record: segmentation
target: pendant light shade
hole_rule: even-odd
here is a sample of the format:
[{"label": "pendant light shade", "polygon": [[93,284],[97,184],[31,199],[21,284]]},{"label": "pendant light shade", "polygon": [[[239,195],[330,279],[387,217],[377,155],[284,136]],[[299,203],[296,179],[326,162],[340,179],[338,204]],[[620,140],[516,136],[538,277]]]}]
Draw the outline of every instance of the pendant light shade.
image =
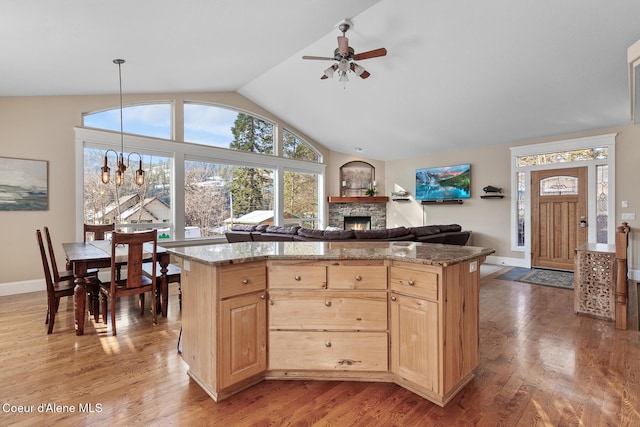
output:
[{"label": "pendant light shade", "polygon": [[136,184],[140,186],[144,184],[144,177],[145,173],[142,168],[142,158],[140,154],[136,152],[131,152],[127,158],[127,165],[125,165],[124,158],[124,142],[123,119],[122,83],[121,66],[126,61],[123,59],[114,59],[113,63],[118,64],[119,80],[120,120],[120,130],[121,150],[119,154],[110,148],[105,152],[104,163],[103,167],[101,169],[101,179],[103,183],[108,184],[110,181],[110,169],[108,165],[108,155],[110,151],[116,154],[117,166],[115,185],[120,186],[124,183],[125,176],[124,175],[128,165],[130,164],[130,157],[134,154],[139,156],[139,168],[136,172],[135,179]]}]

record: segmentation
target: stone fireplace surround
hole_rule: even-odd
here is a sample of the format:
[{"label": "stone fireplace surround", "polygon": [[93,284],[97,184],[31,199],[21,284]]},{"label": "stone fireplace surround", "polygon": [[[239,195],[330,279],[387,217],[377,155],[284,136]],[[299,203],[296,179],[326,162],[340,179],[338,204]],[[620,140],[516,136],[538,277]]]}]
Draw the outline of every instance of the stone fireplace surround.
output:
[{"label": "stone fireplace surround", "polygon": [[386,203],[368,202],[329,202],[329,217],[328,226],[344,229],[344,217],[371,217],[371,229],[382,229],[386,228]]}]

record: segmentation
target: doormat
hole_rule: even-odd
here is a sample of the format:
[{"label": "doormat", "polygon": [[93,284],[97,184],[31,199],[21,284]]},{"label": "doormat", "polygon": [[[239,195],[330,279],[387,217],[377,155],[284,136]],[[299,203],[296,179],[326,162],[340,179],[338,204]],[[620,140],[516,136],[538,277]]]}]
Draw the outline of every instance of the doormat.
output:
[{"label": "doormat", "polygon": [[538,269],[530,269],[518,267],[515,267],[510,270],[494,278],[498,280],[516,281],[526,283],[559,288],[566,289],[573,289],[574,279],[574,273],[572,272],[554,270]]}]

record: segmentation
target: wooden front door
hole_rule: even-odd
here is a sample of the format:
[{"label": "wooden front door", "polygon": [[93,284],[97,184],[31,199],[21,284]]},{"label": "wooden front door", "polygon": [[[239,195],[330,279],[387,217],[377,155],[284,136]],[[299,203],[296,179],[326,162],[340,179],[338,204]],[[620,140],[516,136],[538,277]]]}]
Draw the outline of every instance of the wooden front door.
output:
[{"label": "wooden front door", "polygon": [[587,167],[535,171],[531,172],[532,234],[532,266],[537,267],[567,270],[574,270],[575,248],[587,242]]}]

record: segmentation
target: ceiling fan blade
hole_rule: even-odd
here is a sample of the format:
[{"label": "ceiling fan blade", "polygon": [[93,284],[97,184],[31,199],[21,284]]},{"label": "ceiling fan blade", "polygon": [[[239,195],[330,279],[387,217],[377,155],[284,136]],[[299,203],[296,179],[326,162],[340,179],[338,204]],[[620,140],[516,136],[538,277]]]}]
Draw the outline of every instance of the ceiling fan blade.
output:
[{"label": "ceiling fan blade", "polygon": [[376,49],[369,51],[359,53],[353,56],[354,61],[355,60],[360,60],[367,59],[384,56],[387,54],[387,50],[384,48],[378,48],[380,49]]},{"label": "ceiling fan blade", "polygon": [[348,39],[346,36],[339,36],[337,37],[338,43],[338,50],[339,54],[346,56],[349,52]]},{"label": "ceiling fan blade", "polygon": [[302,59],[313,60],[330,60],[332,61],[336,59],[332,57],[331,57],[309,56],[303,56]]},{"label": "ceiling fan blade", "polygon": [[363,79],[369,78],[370,74],[370,73],[365,70],[364,68],[357,64],[353,62],[352,62],[350,66],[351,71]]}]

